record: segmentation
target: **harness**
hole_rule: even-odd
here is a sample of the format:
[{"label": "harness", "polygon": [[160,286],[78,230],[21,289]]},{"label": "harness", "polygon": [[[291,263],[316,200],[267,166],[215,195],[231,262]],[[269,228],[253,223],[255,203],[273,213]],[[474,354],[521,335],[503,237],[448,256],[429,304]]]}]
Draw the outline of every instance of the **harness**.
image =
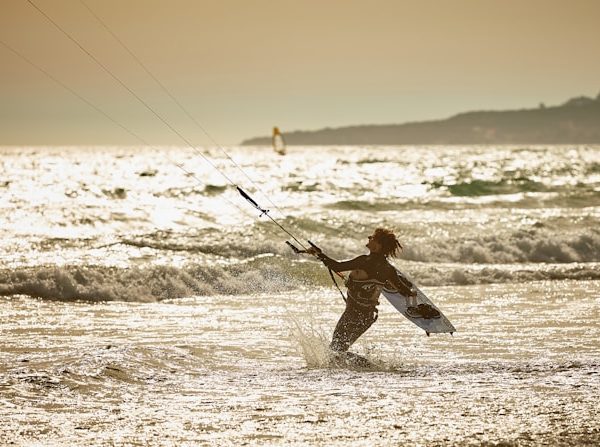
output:
[{"label": "harness", "polygon": [[382,282],[375,279],[357,280],[350,277],[346,280],[345,284],[348,289],[348,297],[351,298],[354,303],[362,307],[366,307],[371,308],[377,306],[378,302],[378,297],[384,285]]}]

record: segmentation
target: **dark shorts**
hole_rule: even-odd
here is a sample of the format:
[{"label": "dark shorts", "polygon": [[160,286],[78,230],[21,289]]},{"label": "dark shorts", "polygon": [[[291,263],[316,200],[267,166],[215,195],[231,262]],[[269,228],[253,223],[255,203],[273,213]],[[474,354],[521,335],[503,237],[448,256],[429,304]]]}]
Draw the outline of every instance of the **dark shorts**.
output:
[{"label": "dark shorts", "polygon": [[347,351],[352,344],[377,320],[378,314],[376,307],[366,306],[361,306],[352,302],[351,297],[348,297],[346,308],[339,320],[334,331],[330,348],[335,351]]}]

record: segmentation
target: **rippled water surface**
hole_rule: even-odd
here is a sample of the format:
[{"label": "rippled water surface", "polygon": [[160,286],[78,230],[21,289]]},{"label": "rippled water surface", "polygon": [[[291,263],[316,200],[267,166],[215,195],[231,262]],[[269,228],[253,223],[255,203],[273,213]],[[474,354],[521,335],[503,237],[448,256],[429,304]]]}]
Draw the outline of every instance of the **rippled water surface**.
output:
[{"label": "rippled water surface", "polygon": [[479,445],[486,442],[525,445],[593,445],[600,441],[600,413],[596,398],[600,390],[600,364],[598,355],[600,283],[561,281],[522,285],[441,287],[427,289],[461,330],[453,336],[426,336],[387,305],[382,305],[381,318],[354,349],[374,362],[372,369],[327,363],[325,349],[334,321],[342,309],[341,299],[329,289],[272,295],[195,297],[164,303],[58,303],[19,297],[2,299],[2,399],[0,441],[28,445],[38,440],[47,445],[283,445],[383,445],[413,443],[428,445]]},{"label": "rippled water surface", "polygon": [[339,259],[364,253],[365,236],[377,225],[396,229],[406,248],[396,265],[411,275],[457,327],[455,335],[428,336],[382,301],[379,319],[351,350],[368,358],[374,365],[362,368],[330,357],[326,347],[344,304],[321,265],[291,253],[282,234],[245,202],[219,173],[182,148],[3,148],[1,153],[0,204],[0,445],[323,445],[598,445],[600,441],[600,264],[600,152],[597,147],[409,147],[363,148],[321,148],[292,148],[284,158],[265,148],[231,148],[232,155],[257,184],[251,184],[221,153],[207,151],[217,165],[245,188],[302,241],[310,237]]}]

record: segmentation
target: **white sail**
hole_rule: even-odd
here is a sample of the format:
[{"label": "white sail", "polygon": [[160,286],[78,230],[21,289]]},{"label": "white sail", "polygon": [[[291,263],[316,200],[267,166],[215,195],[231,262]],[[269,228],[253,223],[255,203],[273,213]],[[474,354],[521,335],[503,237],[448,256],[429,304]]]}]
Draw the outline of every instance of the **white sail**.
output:
[{"label": "white sail", "polygon": [[286,145],[283,136],[279,130],[278,127],[274,127],[273,132],[272,143],[274,151],[280,155],[285,155],[286,153]]}]

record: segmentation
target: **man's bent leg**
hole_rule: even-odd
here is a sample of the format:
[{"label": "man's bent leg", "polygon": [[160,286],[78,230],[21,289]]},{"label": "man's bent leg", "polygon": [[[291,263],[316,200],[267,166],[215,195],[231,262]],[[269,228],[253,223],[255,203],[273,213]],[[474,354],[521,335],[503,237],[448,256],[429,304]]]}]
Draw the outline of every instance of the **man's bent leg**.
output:
[{"label": "man's bent leg", "polygon": [[335,351],[345,352],[377,319],[377,311],[358,312],[352,309],[346,308],[335,328],[330,348]]}]

